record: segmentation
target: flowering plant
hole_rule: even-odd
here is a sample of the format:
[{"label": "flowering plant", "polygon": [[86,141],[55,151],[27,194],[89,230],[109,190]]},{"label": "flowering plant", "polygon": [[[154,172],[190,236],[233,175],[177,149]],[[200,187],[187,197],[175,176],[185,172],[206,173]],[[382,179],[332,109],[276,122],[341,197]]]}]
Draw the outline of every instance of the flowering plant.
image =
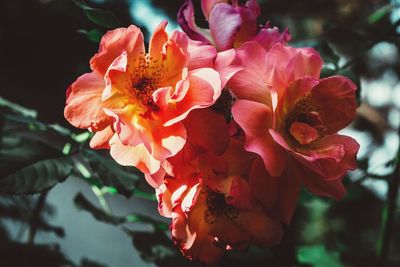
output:
[{"label": "flowering plant", "polygon": [[[134,265],[142,266],[147,262],[157,266],[264,266],[291,267],[398,266],[399,240],[394,233],[398,230],[396,211],[400,181],[400,160],[396,130],[399,126],[399,85],[394,83],[399,76],[399,8],[395,0],[385,5],[383,0],[360,1],[297,1],[217,0],[147,1],[96,1],[72,0],[75,4],[66,14],[76,14],[78,26],[87,20],[83,30],[69,20],[72,31],[63,31],[58,41],[52,23],[50,34],[44,34],[48,20],[38,26],[27,9],[21,11],[28,20],[13,30],[13,13],[21,0],[3,4],[9,8],[4,20],[12,19],[5,29],[0,23],[0,38],[5,36],[5,47],[11,50],[0,63],[0,76],[3,86],[11,88],[3,96],[30,106],[31,101],[44,101],[37,108],[55,112],[41,112],[41,122],[36,112],[0,97],[0,248],[3,266],[104,266],[131,266],[132,256]],[[51,10],[64,17],[55,1],[33,1],[30,5],[48,6],[39,12]],[[96,259],[76,261],[82,254],[82,250],[96,248]],[[35,49],[21,49],[26,39],[7,44],[17,36],[27,36]],[[127,237],[133,240],[136,254],[123,242]],[[50,84],[58,89],[41,94],[45,84]],[[60,125],[43,122],[58,116]],[[118,17],[111,12],[98,8],[106,6],[119,12]],[[60,217],[54,216],[52,204],[61,211]],[[48,36],[59,45],[45,45]],[[123,18],[128,9],[134,20]],[[53,245],[54,235],[60,240],[60,246]],[[21,95],[16,87],[28,88]],[[94,216],[81,216],[81,209]],[[169,5],[165,10],[157,9],[158,5]],[[38,59],[33,66],[29,65],[29,60]],[[177,15],[177,22],[166,18]],[[37,232],[52,234],[50,238]]]},{"label": "flowering plant", "polygon": [[185,256],[209,264],[219,261],[225,250],[243,249],[252,243],[266,248],[277,245],[282,237],[281,223],[290,223],[302,184],[313,193],[340,199],[347,193],[341,181],[347,171],[356,168],[356,156],[359,146],[355,140],[336,133],[354,120],[356,108],[356,85],[348,78],[337,76],[319,79],[323,62],[317,51],[310,48],[294,48],[286,43],[291,38],[286,29],[283,33],[268,25],[258,28],[256,21],[260,12],[257,1],[249,0],[243,6],[236,1],[201,1],[203,12],[209,23],[209,30],[197,28],[194,21],[192,1],[187,0],[179,11],[178,20],[184,32],[173,32],[169,38],[165,31],[166,21],[160,24],[151,37],[148,52],[144,49],[142,33],[137,27],[121,28],[109,32],[102,38],[99,51],[90,61],[92,72],[82,76],[68,88],[65,116],[73,125],[96,132],[90,143],[94,149],[107,148],[118,163],[135,167],[144,172],[147,182],[157,190],[160,214],[172,219],[171,228],[172,237]]}]

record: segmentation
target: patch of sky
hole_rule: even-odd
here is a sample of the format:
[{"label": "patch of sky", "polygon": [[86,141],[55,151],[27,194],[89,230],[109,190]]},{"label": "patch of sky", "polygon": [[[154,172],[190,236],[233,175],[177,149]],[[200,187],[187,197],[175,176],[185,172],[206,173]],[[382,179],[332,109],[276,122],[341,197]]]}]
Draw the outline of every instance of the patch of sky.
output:
[{"label": "patch of sky", "polygon": [[392,92],[392,88],[396,85],[397,81],[397,76],[391,71],[386,71],[383,76],[379,79],[371,81],[365,79],[361,79],[362,97],[372,106],[377,107],[381,107],[386,105],[391,102]]},{"label": "patch of sky", "polygon": [[[400,19],[400,0],[391,0],[390,2],[394,7],[390,17],[391,17],[391,21],[394,23]],[[397,27],[397,32],[400,33],[400,27]]]},{"label": "patch of sky", "polygon": [[[138,22],[140,25],[144,26],[149,33],[152,33],[159,24],[164,20],[168,20],[167,32],[169,33],[180,28],[178,26],[174,21],[171,21],[165,12],[161,9],[157,8],[152,4],[151,0],[129,0],[130,9],[130,13],[134,20]],[[146,36],[147,42],[151,36]]]}]

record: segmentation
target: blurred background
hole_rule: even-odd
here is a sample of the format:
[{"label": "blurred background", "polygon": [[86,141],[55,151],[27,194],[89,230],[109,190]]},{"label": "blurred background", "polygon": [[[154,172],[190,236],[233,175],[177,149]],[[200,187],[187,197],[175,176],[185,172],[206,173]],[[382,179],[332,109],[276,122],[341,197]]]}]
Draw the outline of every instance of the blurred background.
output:
[{"label": "blurred background", "polygon": [[[319,50],[325,61],[324,75],[342,74],[348,76],[359,85],[359,107],[356,121],[342,132],[355,138],[362,145],[358,157],[359,169],[350,173],[345,179],[350,194],[340,202],[314,197],[303,191],[292,225],[287,227],[283,243],[272,250],[249,249],[246,253],[229,253],[219,266],[300,266],[330,267],[343,266],[400,266],[400,218],[396,208],[398,184],[395,178],[399,175],[395,169],[399,143],[398,129],[400,125],[400,0],[259,0],[263,12],[259,21],[261,25],[268,21],[281,29],[288,28],[292,36],[291,46],[311,46]],[[87,140],[89,136],[74,129],[66,121],[63,115],[66,88],[81,74],[89,71],[89,59],[97,51],[99,38],[112,25],[126,26],[133,24],[140,26],[147,38],[161,20],[168,19],[168,31],[177,30],[176,15],[182,1],[148,0],[94,0],[85,2],[68,0],[1,0],[0,7],[0,108],[1,115],[0,180],[10,174],[9,166],[21,167],[50,155],[68,155],[70,150],[87,148]],[[44,181],[49,189],[40,194],[17,195],[0,194],[0,266],[109,266],[113,267],[180,266],[199,266],[184,259],[168,239],[167,222],[157,214],[155,201],[149,188],[138,183],[140,175],[129,170],[120,170],[102,153],[93,154],[87,149],[87,157],[94,160],[81,164],[74,164],[74,172],[66,171],[61,183],[57,184],[49,180]],[[196,10],[196,22],[204,28],[208,24],[202,16],[199,0],[193,0]],[[88,16],[88,10],[101,10],[97,13],[108,23],[98,23]],[[110,184],[107,176],[120,176],[119,184]],[[106,166],[100,172],[95,164]],[[95,175],[86,173],[94,169]]]}]

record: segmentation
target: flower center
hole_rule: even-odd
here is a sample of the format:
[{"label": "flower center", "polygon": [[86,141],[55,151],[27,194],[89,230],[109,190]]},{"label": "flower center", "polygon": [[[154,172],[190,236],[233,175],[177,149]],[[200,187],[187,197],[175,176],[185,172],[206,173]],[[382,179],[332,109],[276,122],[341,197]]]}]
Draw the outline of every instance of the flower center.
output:
[{"label": "flower center", "polygon": [[322,121],[318,112],[319,108],[313,104],[310,97],[307,96],[297,101],[292,111],[288,115],[286,121],[286,129],[294,139],[297,142],[302,145],[307,145],[313,142],[324,135],[324,127]]},{"label": "flower center", "polygon": [[207,189],[206,192],[207,196],[206,201],[207,209],[205,213],[205,221],[210,224],[213,224],[219,216],[224,215],[228,217],[230,219],[234,219],[238,218],[239,214],[239,211],[234,207],[233,206],[226,203],[224,194]]},{"label": "flower center", "polygon": [[136,66],[130,77],[131,83],[131,91],[135,100],[140,107],[139,108],[144,111],[145,114],[149,112],[158,112],[160,109],[154,101],[153,98],[153,92],[157,90],[160,86],[161,87],[165,79],[164,71],[163,70],[164,66],[161,60],[154,59],[147,54],[145,54],[138,58],[140,59],[135,59],[134,62]]}]

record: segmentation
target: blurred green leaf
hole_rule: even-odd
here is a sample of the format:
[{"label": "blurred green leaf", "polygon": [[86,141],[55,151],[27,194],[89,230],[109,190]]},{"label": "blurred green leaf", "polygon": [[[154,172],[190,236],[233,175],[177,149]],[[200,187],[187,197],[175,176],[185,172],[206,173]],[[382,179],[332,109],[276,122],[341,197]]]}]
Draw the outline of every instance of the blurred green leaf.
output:
[{"label": "blurred green leaf", "polygon": [[114,225],[120,225],[126,223],[146,223],[152,225],[154,229],[165,230],[169,229],[167,224],[163,222],[158,221],[147,216],[138,214],[130,214],[124,217],[120,216],[115,216],[107,213],[101,209],[93,205],[85,196],[79,193],[74,197],[74,202],[77,207],[90,213],[97,220],[106,223]]},{"label": "blurred green leaf", "polygon": [[321,73],[320,77],[323,78],[325,78],[335,75],[336,72],[335,69],[324,67],[321,72]]},{"label": "blurred green leaf", "polygon": [[[156,230],[153,232],[145,232],[135,231],[125,230],[132,238],[134,247],[140,252],[140,255],[143,260],[149,262],[154,262],[158,266],[187,266],[182,264],[188,261],[179,253],[178,249],[174,246],[172,241],[166,236],[165,232]],[[193,266],[193,264],[189,264],[189,266]]]},{"label": "blurred green leaf", "polygon": [[345,76],[354,82],[357,87],[356,93],[356,97],[358,105],[362,104],[361,103],[361,92],[362,88],[361,87],[361,83],[360,79],[355,73],[348,69],[342,69],[337,72],[338,75],[342,75]]},{"label": "blurred green leaf", "polygon": [[16,113],[20,114],[26,117],[35,118],[37,117],[37,111],[30,109],[26,108],[15,103],[13,103],[5,99],[0,96],[0,107],[5,107],[10,109]]},{"label": "blurred green leaf", "polygon": [[90,167],[93,171],[94,176],[102,182],[104,186],[109,186],[117,189],[119,193],[126,197],[130,197],[137,188],[138,183],[142,180],[144,180],[143,174],[140,171],[133,167],[125,167],[118,164],[108,155],[101,155],[95,152],[91,151],[85,151],[84,157],[88,162]]},{"label": "blurred green leaf", "polygon": [[88,39],[90,41],[97,44],[101,41],[101,39],[104,34],[104,32],[96,28],[88,31],[81,29],[82,30],[78,30],[78,32],[84,34]]},{"label": "blurred green leaf", "polygon": [[318,43],[315,48],[316,48],[322,57],[325,63],[333,63],[336,68],[340,59],[340,58],[335,52],[328,42],[324,41],[322,41]]},{"label": "blurred green leaf", "polygon": [[325,245],[314,245],[310,246],[304,246],[298,247],[297,252],[297,258],[300,263],[306,263],[311,264],[315,267],[344,267],[339,258],[339,253],[326,250]]},{"label": "blurred green leaf", "polygon": [[394,7],[394,5],[392,4],[388,4],[381,7],[368,16],[367,20],[369,24],[373,24],[379,21],[383,18],[391,13]]},{"label": "blurred green leaf", "polygon": [[62,157],[60,158],[48,159],[35,162],[0,179],[0,193],[17,194],[23,194],[38,193],[48,189],[60,182],[64,181],[70,174],[72,170],[72,165],[69,159]]},{"label": "blurred green leaf", "polygon": [[81,0],[73,0],[76,4],[78,6],[84,11],[86,15],[90,20],[96,24],[106,28],[111,29],[117,28],[122,26],[122,22],[110,11],[97,8],[93,8],[88,5],[85,1]]}]

